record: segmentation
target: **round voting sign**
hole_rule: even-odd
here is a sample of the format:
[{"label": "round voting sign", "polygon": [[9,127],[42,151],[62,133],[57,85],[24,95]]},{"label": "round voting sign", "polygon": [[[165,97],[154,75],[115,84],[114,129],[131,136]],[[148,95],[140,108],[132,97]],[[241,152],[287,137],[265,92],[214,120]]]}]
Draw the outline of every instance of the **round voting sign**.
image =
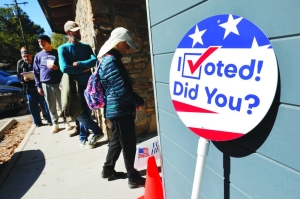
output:
[{"label": "round voting sign", "polygon": [[242,17],[229,14],[223,14],[210,17],[201,21],[192,27],[184,36],[180,42],[175,52],[172,62],[170,73],[170,91],[173,104],[180,118],[187,127],[196,134],[209,140],[222,141],[235,139],[244,135],[253,129],[264,118],[270,107],[273,101],[276,90],[278,78],[278,72],[276,58],[271,43],[263,32],[254,24],[250,21]]}]

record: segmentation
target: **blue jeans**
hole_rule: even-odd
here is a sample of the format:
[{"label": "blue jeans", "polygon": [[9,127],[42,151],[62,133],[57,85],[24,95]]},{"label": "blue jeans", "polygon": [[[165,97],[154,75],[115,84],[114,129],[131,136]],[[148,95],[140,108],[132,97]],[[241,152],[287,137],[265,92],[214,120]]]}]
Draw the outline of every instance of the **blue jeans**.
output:
[{"label": "blue jeans", "polygon": [[[87,139],[90,133],[89,134],[89,129],[91,130],[94,135],[104,134],[100,128],[97,123],[97,122],[94,121],[91,116],[92,111],[89,108],[85,100],[85,99],[82,99],[82,107],[83,111],[80,116],[79,115],[76,119],[80,122],[80,132],[79,137],[80,141],[87,141]],[[80,96],[84,97],[84,89],[87,87],[85,86],[80,85],[79,88],[80,92]]]},{"label": "blue jeans", "polygon": [[42,122],[40,114],[40,109],[38,105],[40,104],[41,107],[45,110],[46,116],[48,123],[51,123],[51,119],[50,117],[48,108],[45,100],[43,96],[40,95],[37,91],[37,89],[32,89],[31,91],[29,88],[26,92],[26,97],[28,102],[28,106],[29,110],[32,115],[34,122],[35,123],[33,124],[42,125]]}]

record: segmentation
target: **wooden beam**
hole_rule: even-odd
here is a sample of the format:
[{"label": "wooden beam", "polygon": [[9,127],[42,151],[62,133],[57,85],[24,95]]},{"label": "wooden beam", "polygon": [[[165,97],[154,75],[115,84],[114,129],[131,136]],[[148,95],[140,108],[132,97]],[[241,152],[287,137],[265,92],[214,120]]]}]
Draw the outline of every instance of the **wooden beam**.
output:
[{"label": "wooden beam", "polygon": [[61,6],[63,7],[58,7],[50,9],[51,16],[52,18],[56,18],[66,16],[72,15],[73,17],[72,7],[70,6]]},{"label": "wooden beam", "polygon": [[47,5],[51,8],[53,8],[67,5],[71,6],[73,2],[72,0],[47,0]]}]

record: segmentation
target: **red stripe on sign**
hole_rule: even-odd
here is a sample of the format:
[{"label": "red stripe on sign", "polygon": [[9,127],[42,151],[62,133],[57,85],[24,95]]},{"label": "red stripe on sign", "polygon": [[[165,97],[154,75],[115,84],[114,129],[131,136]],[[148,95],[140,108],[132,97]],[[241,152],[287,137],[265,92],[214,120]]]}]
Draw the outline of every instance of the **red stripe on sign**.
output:
[{"label": "red stripe on sign", "polygon": [[189,129],[195,133],[196,134],[200,136],[209,140],[218,141],[226,141],[235,139],[240,137],[244,135],[245,134],[231,132],[227,132],[223,131],[213,130],[198,128],[189,127]]},{"label": "red stripe on sign", "polygon": [[172,99],[173,105],[174,107],[177,112],[190,112],[207,113],[217,113],[206,109],[201,108],[187,104],[173,100]]}]

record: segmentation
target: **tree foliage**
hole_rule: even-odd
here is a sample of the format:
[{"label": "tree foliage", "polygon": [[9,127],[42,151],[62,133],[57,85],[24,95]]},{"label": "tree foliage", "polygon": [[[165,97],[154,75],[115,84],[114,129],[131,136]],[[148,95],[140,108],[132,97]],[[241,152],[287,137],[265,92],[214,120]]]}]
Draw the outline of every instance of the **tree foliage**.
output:
[{"label": "tree foliage", "polygon": [[68,41],[68,37],[65,35],[64,35],[57,33],[53,33],[51,36],[51,46],[55,49],[56,49],[61,45],[64,43],[66,43]]},{"label": "tree foliage", "polygon": [[[0,58],[4,59],[8,59],[14,63],[12,64],[16,64],[17,60],[21,59],[20,54],[20,48],[25,45],[23,39],[21,28],[19,21],[19,18],[14,15],[13,8],[9,7],[0,7]],[[38,25],[34,24],[34,22],[30,20],[29,16],[19,7],[21,21],[25,38],[27,42],[27,48],[35,54],[40,50],[37,40],[37,36],[44,33],[44,29]]]}]

